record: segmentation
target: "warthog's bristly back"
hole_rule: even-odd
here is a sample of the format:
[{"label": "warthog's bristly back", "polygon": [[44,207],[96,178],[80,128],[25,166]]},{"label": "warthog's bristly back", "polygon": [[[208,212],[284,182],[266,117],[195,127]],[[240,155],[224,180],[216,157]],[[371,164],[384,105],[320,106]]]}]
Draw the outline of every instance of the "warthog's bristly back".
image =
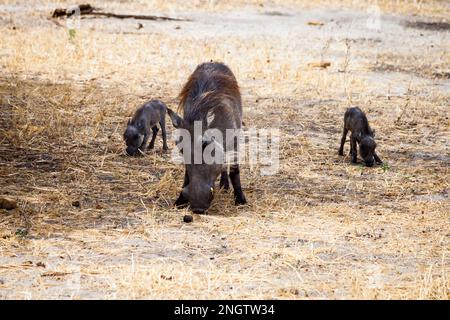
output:
[{"label": "warthog's bristly back", "polygon": [[221,104],[225,101],[230,101],[237,106],[239,114],[242,114],[241,103],[241,98],[238,84],[234,75],[228,67],[221,63],[203,63],[197,67],[193,74],[191,75],[179,94],[180,103],[178,108],[179,112],[183,112],[186,121],[191,121],[200,120],[204,118],[209,110]]}]

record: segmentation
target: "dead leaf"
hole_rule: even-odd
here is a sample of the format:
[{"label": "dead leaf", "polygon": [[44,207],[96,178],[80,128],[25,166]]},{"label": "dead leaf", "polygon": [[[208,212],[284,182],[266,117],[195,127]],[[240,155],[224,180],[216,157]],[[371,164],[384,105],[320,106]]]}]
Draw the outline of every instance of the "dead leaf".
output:
[{"label": "dead leaf", "polygon": [[67,275],[73,273],[71,272],[60,272],[54,271],[56,272],[46,272],[40,275],[43,277],[58,277]]},{"label": "dead leaf", "polygon": [[313,62],[308,64],[308,66],[312,67],[321,68],[326,68],[330,66],[331,66],[331,62],[323,61],[321,62]]},{"label": "dead leaf", "polygon": [[316,26],[323,26],[324,24],[323,22],[317,21],[309,21],[308,20],[307,25]]}]

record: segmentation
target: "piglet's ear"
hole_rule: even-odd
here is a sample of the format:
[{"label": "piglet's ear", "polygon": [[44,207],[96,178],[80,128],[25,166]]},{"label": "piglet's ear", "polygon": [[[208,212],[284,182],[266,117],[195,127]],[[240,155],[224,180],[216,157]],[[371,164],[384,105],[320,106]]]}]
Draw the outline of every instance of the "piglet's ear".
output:
[{"label": "piglet's ear", "polygon": [[177,113],[173,111],[169,108],[167,110],[172,122],[174,127],[177,128],[183,128],[184,126],[184,121]]},{"label": "piglet's ear", "polygon": [[128,125],[132,124],[131,123],[131,118],[129,118],[127,124]]},{"label": "piglet's ear", "polygon": [[373,137],[375,137],[375,129],[372,129]]}]

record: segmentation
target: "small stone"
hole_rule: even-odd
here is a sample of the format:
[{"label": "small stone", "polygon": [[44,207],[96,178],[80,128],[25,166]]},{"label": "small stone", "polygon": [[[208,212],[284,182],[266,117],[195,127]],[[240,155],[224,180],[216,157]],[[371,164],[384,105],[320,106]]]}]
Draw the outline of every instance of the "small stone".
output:
[{"label": "small stone", "polygon": [[72,202],[72,206],[76,207],[80,207],[80,201],[77,200]]},{"label": "small stone", "polygon": [[0,209],[12,210],[13,209],[17,208],[17,202],[13,199],[9,197],[3,196],[1,197],[0,198]]},{"label": "small stone", "polygon": [[192,215],[185,215],[183,219],[183,220],[185,223],[189,223],[193,222],[193,218]]}]

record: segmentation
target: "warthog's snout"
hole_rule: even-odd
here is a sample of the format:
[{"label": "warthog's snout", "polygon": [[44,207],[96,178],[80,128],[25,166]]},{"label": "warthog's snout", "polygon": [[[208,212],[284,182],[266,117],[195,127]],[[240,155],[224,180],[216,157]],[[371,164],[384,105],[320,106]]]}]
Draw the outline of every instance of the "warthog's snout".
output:
[{"label": "warthog's snout", "polygon": [[374,159],[372,158],[371,160],[367,161],[365,161],[366,166],[368,167],[372,167],[374,164]]}]

